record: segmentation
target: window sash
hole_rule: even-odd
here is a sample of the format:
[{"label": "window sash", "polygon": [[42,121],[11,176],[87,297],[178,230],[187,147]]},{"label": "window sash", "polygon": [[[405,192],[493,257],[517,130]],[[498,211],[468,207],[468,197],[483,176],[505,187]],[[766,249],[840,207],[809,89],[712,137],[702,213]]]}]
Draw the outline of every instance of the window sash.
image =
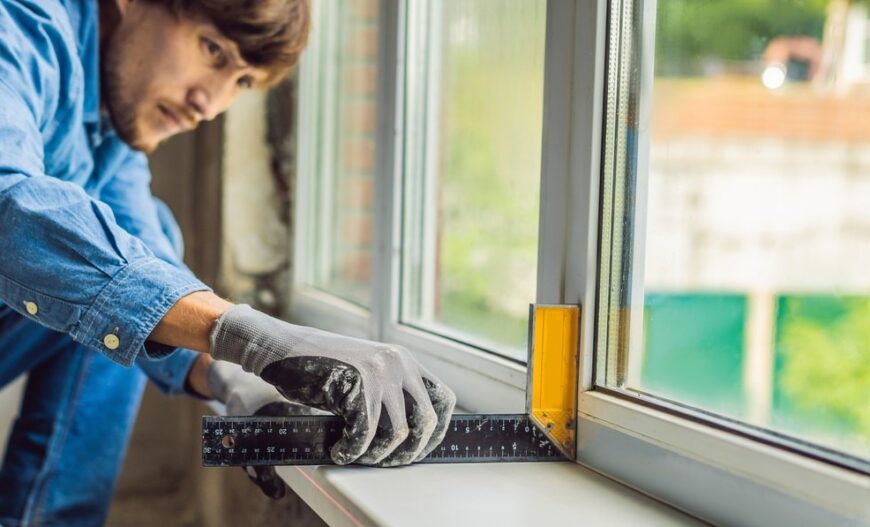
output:
[{"label": "window sash", "polygon": [[[600,262],[596,284],[586,282],[584,332],[581,338],[581,383],[578,404],[578,461],[712,522],[762,524],[769,522],[782,523],[786,516],[802,523],[813,517],[821,523],[870,518],[870,508],[861,496],[870,491],[870,480],[859,473],[788,450],[735,431],[736,427],[642,394],[596,386],[621,385],[634,374],[616,353],[621,339],[640,342],[636,335],[623,335],[618,324],[628,321],[633,332],[642,326],[630,317],[642,316],[642,296],[643,273],[634,273],[626,295],[619,288],[627,257],[643,259],[643,240],[620,230],[627,224],[643,233],[645,178],[615,180],[617,175],[646,174],[648,138],[642,125],[634,139],[639,154],[633,166],[625,162],[626,141],[613,141],[630,129],[632,116],[646,123],[650,99],[644,92],[633,102],[627,89],[630,78],[652,80],[651,57],[654,52],[655,0],[587,0],[569,3],[550,2],[548,37],[564,44],[573,35],[573,47],[548,43],[547,60],[557,60],[551,54],[574,55],[574,82],[573,95],[561,103],[570,108],[589,107],[584,115],[593,114],[598,93],[610,114],[618,117],[605,125],[604,116],[573,120],[569,132],[583,134],[589,129],[598,130],[606,144],[577,160],[585,169],[598,150],[604,157],[585,174],[590,180],[601,179],[600,188],[575,205],[591,212],[600,207],[601,226],[588,230],[583,258]],[[626,181],[633,183],[638,194],[634,216],[626,224]],[[633,32],[608,31],[608,22],[641,29],[644,41],[632,40]],[[545,82],[562,84],[564,75],[554,69]],[[553,103],[557,87],[546,90],[547,104]],[[588,242],[600,232],[600,247]],[[545,121],[545,138],[554,121]],[[740,509],[727,505],[741,502]],[[676,477],[661,478],[666,472]],[[651,82],[640,83],[647,90]],[[633,113],[625,112],[634,103]]]},{"label": "window sash", "polygon": [[[422,363],[455,390],[464,410],[480,412],[523,412],[525,405],[526,370],[524,365],[484,350],[486,345],[460,338],[440,335],[400,322],[401,256],[402,175],[406,161],[404,157],[404,105],[398,102],[405,100],[405,61],[407,12],[409,2],[398,0],[381,0],[378,82],[378,113],[373,246],[377,248],[374,255],[370,307],[366,309],[311,285],[309,264],[312,244],[315,201],[304,199],[313,195],[311,175],[315,174],[317,139],[309,134],[299,133],[299,170],[298,195],[303,198],[296,203],[296,229],[294,269],[290,316],[296,322],[352,336],[387,341],[402,345],[413,351]],[[323,96],[318,83],[324,81],[313,74],[326,49],[314,41],[304,56],[301,68],[299,125],[318,129],[317,103]]]},{"label": "window sash", "polygon": [[597,334],[595,384],[612,394],[628,398],[647,405],[654,404],[660,409],[706,421],[711,426],[721,427],[811,457],[864,473],[870,473],[870,464],[867,460],[770,429],[719,416],[712,412],[626,388],[639,380],[643,341],[644,285],[643,263],[644,255],[649,139],[655,41],[656,0],[622,0],[611,2],[609,8],[609,47],[605,104],[604,155],[602,162],[599,291],[597,308],[598,328]]}]

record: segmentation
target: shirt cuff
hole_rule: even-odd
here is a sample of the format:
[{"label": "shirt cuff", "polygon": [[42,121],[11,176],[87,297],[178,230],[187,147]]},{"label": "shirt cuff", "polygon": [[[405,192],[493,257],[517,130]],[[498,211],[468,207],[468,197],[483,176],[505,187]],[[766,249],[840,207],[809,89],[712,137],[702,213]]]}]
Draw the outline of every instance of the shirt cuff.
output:
[{"label": "shirt cuff", "polygon": [[166,313],[180,298],[197,291],[211,291],[208,287],[187,271],[176,267],[155,257],[147,257],[129,264],[119,271],[103,289],[70,334],[74,340],[95,349],[115,361],[125,366],[130,366],[138,356],[153,359],[167,356],[176,349],[168,346],[145,345],[147,338]]},{"label": "shirt cuff", "polygon": [[135,362],[158,389],[166,395],[187,394],[197,398],[197,394],[191,393],[187,386],[188,375],[193,364],[201,354],[184,348],[177,348],[166,358],[154,360],[140,356]]}]

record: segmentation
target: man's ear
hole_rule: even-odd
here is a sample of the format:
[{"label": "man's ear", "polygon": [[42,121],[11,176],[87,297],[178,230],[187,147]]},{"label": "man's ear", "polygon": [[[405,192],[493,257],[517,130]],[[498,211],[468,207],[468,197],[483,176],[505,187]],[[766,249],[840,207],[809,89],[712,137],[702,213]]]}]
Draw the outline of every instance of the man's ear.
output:
[{"label": "man's ear", "polygon": [[129,5],[132,0],[100,0],[99,5],[99,24],[101,41],[106,37],[113,32],[120,22],[123,14],[127,12]]},{"label": "man's ear", "polygon": [[110,0],[116,7],[117,12],[123,17],[128,11],[131,4],[133,4],[135,0]]},{"label": "man's ear", "polygon": [[140,16],[135,12],[142,6],[142,2],[138,0],[100,0],[100,32],[103,37],[112,32],[117,26],[121,25],[125,18]]}]

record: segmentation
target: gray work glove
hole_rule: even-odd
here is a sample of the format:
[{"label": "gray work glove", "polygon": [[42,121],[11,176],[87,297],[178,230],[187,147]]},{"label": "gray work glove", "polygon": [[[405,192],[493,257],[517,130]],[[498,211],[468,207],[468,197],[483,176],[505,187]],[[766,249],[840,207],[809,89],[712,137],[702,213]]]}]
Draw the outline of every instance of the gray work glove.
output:
[{"label": "gray work glove", "polygon": [[[244,371],[239,365],[217,360],[210,365],[207,376],[208,386],[216,399],[225,405],[227,415],[248,416],[252,415],[265,416],[317,415],[324,414],[318,410],[289,402],[271,385],[252,374]],[[273,466],[245,466],[244,469],[251,480],[270,498],[278,499],[286,495],[286,486],[281,478],[277,476]]]},{"label": "gray work glove", "polygon": [[455,403],[454,393],[418,363],[406,349],[398,346],[347,337],[287,323],[258,312],[245,305],[238,305],[225,312],[217,321],[210,335],[212,354],[215,358],[237,363],[273,385],[289,400],[334,413],[344,418],[346,425],[341,438],[332,448],[331,456],[336,464],[358,463],[379,466],[397,466],[420,460],[437,446],[445,435]]}]

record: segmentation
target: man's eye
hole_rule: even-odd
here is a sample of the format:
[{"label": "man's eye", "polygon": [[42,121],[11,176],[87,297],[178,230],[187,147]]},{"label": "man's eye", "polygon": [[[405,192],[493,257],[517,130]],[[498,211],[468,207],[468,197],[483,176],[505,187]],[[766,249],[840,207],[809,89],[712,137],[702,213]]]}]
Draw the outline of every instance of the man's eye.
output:
[{"label": "man's eye", "polygon": [[216,43],[210,39],[203,37],[202,41],[206,51],[212,58],[219,58],[222,53],[222,48]]},{"label": "man's eye", "polygon": [[245,89],[250,88],[252,87],[253,83],[253,79],[249,76],[245,75],[245,76],[240,77],[237,82],[238,86]]}]

